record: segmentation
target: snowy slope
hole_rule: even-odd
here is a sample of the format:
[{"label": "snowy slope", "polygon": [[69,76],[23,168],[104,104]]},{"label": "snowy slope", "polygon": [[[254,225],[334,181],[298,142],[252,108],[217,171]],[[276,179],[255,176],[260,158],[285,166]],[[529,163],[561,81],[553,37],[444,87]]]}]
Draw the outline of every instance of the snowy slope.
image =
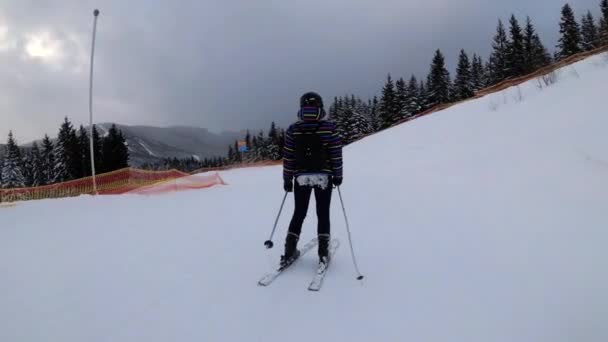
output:
[{"label": "snowy slope", "polygon": [[[256,281],[277,262],[293,202],[288,200],[274,251],[266,252],[262,245],[268,234],[282,195],[281,168],[273,167],[237,170],[221,173],[228,186],[153,197],[136,196],[90,197],[21,203],[0,213],[0,341],[425,341],[508,342],[571,341],[600,342],[608,341],[608,206],[608,116],[605,108],[608,56],[597,56],[559,71],[557,83],[540,91],[534,82],[433,114],[368,138],[346,149],[343,192],[361,268],[367,279],[362,283],[355,281],[338,200],[332,203],[333,234],[344,241],[320,293],[305,291],[316,265],[314,254],[306,257],[268,288],[256,287]],[[313,236],[315,219],[311,209],[303,240]]]}]

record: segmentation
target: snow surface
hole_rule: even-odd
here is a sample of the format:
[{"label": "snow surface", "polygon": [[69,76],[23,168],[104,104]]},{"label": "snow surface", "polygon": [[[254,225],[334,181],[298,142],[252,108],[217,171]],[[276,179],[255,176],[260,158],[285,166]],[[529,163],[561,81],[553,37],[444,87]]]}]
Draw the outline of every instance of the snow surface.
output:
[{"label": "snow surface", "polygon": [[[278,259],[293,203],[291,197],[287,202],[273,251],[263,249],[282,197],[281,167],[239,169],[220,174],[229,185],[158,196],[129,195],[28,202],[0,210],[0,341],[88,341],[458,341],[475,342],[608,341],[608,149],[606,93],[608,57],[604,54],[565,68],[557,74],[559,82],[541,90],[535,82],[462,104],[370,137],[345,149],[345,182],[342,189],[360,267],[366,278],[362,283],[355,280],[337,194],[332,205],[332,232],[342,243],[320,293],[305,290],[317,267],[313,252],[265,289],[255,285]],[[316,221],[312,207],[303,231],[304,241],[314,236]]]}]

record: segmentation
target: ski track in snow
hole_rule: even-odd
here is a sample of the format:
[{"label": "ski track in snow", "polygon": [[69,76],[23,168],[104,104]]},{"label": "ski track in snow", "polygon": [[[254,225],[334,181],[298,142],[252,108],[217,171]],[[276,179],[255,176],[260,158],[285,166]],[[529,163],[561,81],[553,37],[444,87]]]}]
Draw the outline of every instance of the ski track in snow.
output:
[{"label": "ski track in snow", "polygon": [[157,155],[153,152],[151,150],[141,139],[137,138],[137,142],[143,147],[150,156],[157,157]]},{"label": "ski track in snow", "polygon": [[[608,342],[608,171],[584,159],[573,147],[599,160],[608,160],[606,93],[608,74],[605,56],[597,56],[576,64],[577,75],[561,71],[556,84],[540,89],[534,81],[476,101],[468,102],[377,134],[345,149],[345,182],[342,189],[364,282],[356,281],[347,245],[347,237],[337,192],[332,203],[332,234],[345,246],[337,251],[320,293],[305,290],[316,269],[316,253],[311,252],[265,289],[255,283],[278,262],[294,202],[290,196],[281,217],[273,251],[263,247],[282,197],[281,167],[239,169],[220,173],[229,186],[149,197],[135,195],[88,197],[27,202],[0,211],[0,342],[60,341],[64,342],[149,341],[304,341],[537,342]],[[313,198],[301,241],[312,239],[316,226]],[[501,101],[514,94],[522,101]]]}]

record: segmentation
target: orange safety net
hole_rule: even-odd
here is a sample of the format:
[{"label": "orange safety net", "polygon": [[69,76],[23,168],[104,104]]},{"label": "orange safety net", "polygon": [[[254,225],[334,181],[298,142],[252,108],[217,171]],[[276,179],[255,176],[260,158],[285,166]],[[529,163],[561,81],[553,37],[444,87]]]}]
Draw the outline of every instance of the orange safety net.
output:
[{"label": "orange safety net", "polygon": [[[131,192],[137,189],[147,188],[174,180],[190,176],[189,174],[177,170],[159,171],[152,171],[129,168],[123,169],[99,175],[96,178],[97,190],[98,194],[106,195],[115,194],[122,194]],[[0,202],[8,202],[43,199],[68,197],[77,196],[84,194],[93,194],[94,192],[92,176],[80,179],[45,186],[25,188],[5,189],[0,189]],[[225,184],[219,174],[214,175],[196,180],[195,184],[189,186],[175,187],[171,190],[178,190],[198,188],[198,189],[220,184]]]},{"label": "orange safety net", "polygon": [[192,189],[198,189],[207,188],[216,185],[226,185],[226,184],[217,172],[210,174],[200,174],[178,178],[162,182],[161,183],[138,188],[129,191],[129,193],[150,195],[153,194],[159,194],[176,191],[180,191]]}]

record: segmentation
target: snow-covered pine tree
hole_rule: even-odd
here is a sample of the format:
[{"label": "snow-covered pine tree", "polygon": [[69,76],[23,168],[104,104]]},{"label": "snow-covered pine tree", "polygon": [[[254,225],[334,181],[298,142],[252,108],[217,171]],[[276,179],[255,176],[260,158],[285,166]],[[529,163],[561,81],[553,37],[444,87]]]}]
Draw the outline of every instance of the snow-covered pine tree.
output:
[{"label": "snow-covered pine tree", "polygon": [[517,77],[523,75],[525,72],[524,36],[518,21],[514,15],[512,15],[509,21],[510,27],[510,39],[508,43],[508,47],[506,65],[506,77]]},{"label": "snow-covered pine tree", "polygon": [[271,160],[280,160],[282,155],[281,150],[281,145],[279,139],[279,133],[277,129],[274,121],[272,121],[270,129],[268,135],[268,141],[269,139],[268,148],[268,155]]},{"label": "snow-covered pine tree", "polygon": [[552,63],[553,60],[550,54],[546,48],[543,44],[538,34],[533,37],[533,46],[536,52],[535,54],[536,58],[535,59],[537,63],[538,67],[538,68],[546,66]]},{"label": "snow-covered pine tree", "polygon": [[278,145],[278,141],[279,137],[278,136],[278,131],[276,127],[276,125],[274,121],[272,121],[271,124],[268,134],[268,138],[271,139],[272,143]]},{"label": "snow-covered pine tree", "polygon": [[[0,188],[4,188],[4,181],[2,175],[2,171],[4,168],[5,156],[1,155],[0,156]],[[2,202],[2,197],[0,192],[0,202]],[[6,151],[7,150],[3,151],[6,152]],[[5,150],[5,147],[4,148]]]},{"label": "snow-covered pine tree", "polygon": [[251,135],[248,129],[246,132],[245,141],[245,142],[247,149],[247,150],[251,150],[252,146],[251,142]]},{"label": "snow-covered pine tree", "polygon": [[[103,153],[103,159],[102,164],[104,168],[102,172],[109,172],[128,167],[129,154],[125,139],[121,131],[117,129],[116,125],[114,123],[109,130],[107,135],[103,139],[102,147]],[[175,169],[176,165],[174,160],[171,166]]]},{"label": "snow-covered pine tree", "polygon": [[390,74],[387,76],[387,80],[383,88],[379,106],[378,111],[378,115],[380,119],[380,128],[382,129],[390,127],[396,120],[395,119],[397,114],[396,93],[394,83]]},{"label": "snow-covered pine tree", "polygon": [[260,154],[261,142],[259,141],[257,136],[253,136],[251,144],[253,145],[247,154],[247,160],[248,162],[252,162],[259,161],[260,159]]},{"label": "snow-covered pine tree", "polygon": [[129,167],[129,158],[130,158],[129,154],[128,145],[126,139],[126,138],[121,130],[119,130],[118,133],[117,156],[118,154],[118,169],[126,168]]},{"label": "snow-covered pine tree", "polygon": [[42,142],[41,160],[42,166],[42,181],[41,185],[45,185],[52,184],[54,177],[55,158],[54,153],[54,146],[47,134],[45,136]]},{"label": "snow-covered pine tree", "polygon": [[599,28],[600,46],[603,46],[608,45],[608,22],[606,19],[602,18],[600,19]]},{"label": "snow-covered pine tree", "polygon": [[337,132],[340,136],[343,142],[347,141],[349,136],[348,123],[348,118],[350,110],[350,101],[347,95],[339,98],[337,112],[336,120],[335,120],[337,128]]},{"label": "snow-covered pine tree", "polygon": [[284,144],[285,140],[285,129],[281,128],[280,128],[278,133],[279,139],[278,138],[279,144],[279,149],[281,157],[282,160]]},{"label": "snow-covered pine tree", "polygon": [[423,112],[425,111],[429,108],[428,103],[428,95],[427,86],[422,79],[421,81],[420,79],[420,84],[418,88],[419,90],[419,96],[418,96],[420,105],[421,107],[421,111],[419,112]]},{"label": "snow-covered pine tree", "polygon": [[371,100],[366,101],[368,102],[362,100],[361,98],[357,97],[356,99],[356,103],[354,109],[357,112],[364,117],[365,121],[367,122],[369,127],[371,131],[370,133],[374,131],[370,120],[371,112]]},{"label": "snow-covered pine tree", "polygon": [[236,163],[240,163],[244,160],[241,158],[243,158],[242,154],[239,149],[239,147],[238,140],[235,140],[234,147],[235,154],[234,157],[234,162]]},{"label": "snow-covered pine tree", "polygon": [[339,133],[345,138],[343,139],[348,139],[349,134],[348,121],[350,110],[353,108],[351,100],[349,95],[345,95],[343,99],[340,116],[342,120],[342,123],[341,128],[338,129]]},{"label": "snow-covered pine tree", "polygon": [[525,65],[524,72],[527,74],[535,71],[551,63],[551,56],[541,41],[540,37],[536,32],[534,26],[530,17],[527,17],[526,22],[526,27],[524,31],[524,57]]},{"label": "snow-covered pine tree", "polygon": [[484,68],[483,66],[484,71],[483,76],[484,74],[483,80],[484,88],[487,87],[494,85],[493,81],[492,64],[488,59],[484,64]]},{"label": "snow-covered pine tree", "polygon": [[261,129],[257,136],[257,140],[258,146],[256,153],[256,159],[261,161],[270,159],[269,158],[269,143],[268,139],[265,138],[264,133]]},{"label": "snow-covered pine tree", "polygon": [[377,132],[380,128],[380,124],[378,114],[378,110],[379,102],[377,96],[374,96],[372,100],[370,100],[369,107],[370,107],[368,121],[370,122],[370,126],[373,132]]},{"label": "snow-covered pine tree", "polygon": [[2,184],[3,188],[20,188],[25,186],[26,180],[24,174],[21,152],[14,138],[12,131],[8,134],[8,141],[5,147],[5,156],[1,172]]},{"label": "snow-covered pine tree", "polygon": [[96,171],[97,172],[104,169],[103,164],[103,144],[102,139],[96,127],[96,125],[93,125],[93,130],[92,128],[93,134],[94,156],[94,160]]},{"label": "snow-covered pine tree", "polygon": [[599,31],[598,33],[600,41],[600,46],[608,45],[608,0],[601,0],[600,4],[601,14],[599,22]]},{"label": "snow-covered pine tree", "polygon": [[69,179],[78,179],[83,177],[82,168],[81,151],[79,142],[76,130],[73,128],[70,132],[67,148],[68,156],[69,154],[68,161],[69,161],[68,166]]},{"label": "snow-covered pine tree", "polygon": [[33,187],[44,185],[45,181],[44,174],[43,175],[44,166],[40,149],[37,142],[34,142],[30,153],[31,157],[32,177],[32,181],[31,186],[35,186]]},{"label": "snow-covered pine tree", "polygon": [[73,142],[72,140],[73,136],[72,135],[74,130],[70,121],[66,117],[60,128],[58,136],[53,153],[55,158],[55,164],[53,170],[53,176],[52,183],[63,182],[73,179],[70,173],[70,166],[74,164],[71,159],[72,146]]},{"label": "snow-covered pine tree", "polygon": [[337,97],[337,95],[334,99],[334,101],[330,107],[330,113],[329,111],[330,119],[336,119],[339,114],[338,115],[338,110],[341,105],[342,100],[341,97]]},{"label": "snow-covered pine tree", "polygon": [[21,153],[22,158],[21,163],[22,170],[25,182],[24,185],[26,187],[33,187],[34,181],[34,176],[35,178],[34,172],[33,157],[30,151],[23,150]]},{"label": "snow-covered pine tree", "polygon": [[459,59],[456,71],[456,75],[454,83],[454,91],[453,98],[457,101],[467,99],[474,95],[473,86],[472,74],[471,69],[471,64],[469,58],[464,49],[462,49],[459,56]]},{"label": "snow-covered pine tree", "polygon": [[590,10],[587,14],[582,17],[581,35],[581,48],[585,51],[591,51],[599,46],[599,38],[598,29],[595,24],[594,18]]},{"label": "snow-covered pine tree", "polygon": [[418,81],[414,75],[412,75],[408,83],[407,91],[406,108],[408,113],[412,116],[417,114],[421,112],[422,108],[420,96],[420,92],[419,88]]},{"label": "snow-covered pine tree", "polygon": [[567,2],[563,7],[562,10],[560,25],[560,36],[557,48],[558,50],[556,54],[557,59],[560,60],[578,53],[582,51],[581,46],[581,38],[580,27],[575,18],[575,13]]},{"label": "snow-covered pine tree", "polygon": [[484,70],[482,58],[474,54],[472,63],[471,68],[471,81],[472,89],[474,93],[480,90],[484,87]]},{"label": "snow-covered pine tree", "polygon": [[488,85],[493,85],[507,79],[507,66],[509,47],[509,43],[504,26],[501,20],[499,20],[492,46],[493,50],[489,59],[488,70]]},{"label": "snow-covered pine tree", "polygon": [[450,103],[450,91],[451,85],[450,76],[445,64],[445,60],[443,55],[440,50],[437,50],[433,59],[427,81],[427,91],[428,107],[432,107],[439,104]]},{"label": "snow-covered pine tree", "polygon": [[80,174],[84,177],[91,176],[92,172],[91,168],[90,151],[90,142],[88,134],[85,128],[81,125],[78,132],[78,140],[79,154],[78,158],[80,161]]},{"label": "snow-covered pine tree", "polygon": [[406,118],[411,115],[409,111],[407,106],[408,100],[408,96],[407,85],[403,78],[400,78],[396,83],[396,114],[393,120],[398,121]]},{"label": "snow-covered pine tree", "polygon": [[329,109],[328,116],[329,114],[329,118],[331,118],[335,117],[337,109],[338,99],[338,98],[336,95],[332,104]]},{"label": "snow-covered pine tree", "polygon": [[530,17],[528,15],[526,18],[526,26],[524,30],[524,39],[523,43],[524,53],[524,71],[526,75],[536,70],[534,59],[533,38],[536,34],[535,29],[532,22]]},{"label": "snow-covered pine tree", "polygon": [[356,107],[348,106],[345,110],[345,119],[346,131],[347,133],[345,139],[344,144],[348,144],[361,138],[371,133],[372,129],[370,124],[365,115],[358,111]]},{"label": "snow-covered pine tree", "polygon": [[343,140],[344,138],[345,130],[343,110],[345,103],[343,97],[338,97],[340,98],[336,98],[331,110],[331,115],[329,119],[330,120],[335,123],[337,132]]},{"label": "snow-covered pine tree", "polygon": [[[234,150],[232,144],[230,144],[228,150],[228,154],[227,154],[229,162],[234,164],[235,158]],[[205,160],[206,162],[206,157]]]}]

